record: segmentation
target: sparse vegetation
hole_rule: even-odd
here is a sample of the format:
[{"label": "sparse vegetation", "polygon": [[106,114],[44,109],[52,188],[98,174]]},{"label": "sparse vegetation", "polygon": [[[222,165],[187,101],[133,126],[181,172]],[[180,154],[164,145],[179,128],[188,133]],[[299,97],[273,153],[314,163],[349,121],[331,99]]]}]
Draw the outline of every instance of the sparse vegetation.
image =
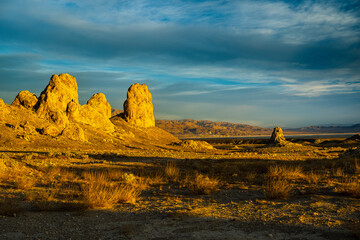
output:
[{"label": "sparse vegetation", "polygon": [[293,193],[293,187],[291,183],[291,182],[288,181],[283,179],[278,179],[274,180],[269,180],[269,181],[266,185],[266,196],[271,199],[286,199],[290,197]]},{"label": "sparse vegetation", "polygon": [[336,178],[337,177],[341,178],[344,177],[344,172],[343,168],[339,167],[340,168],[336,168],[333,172],[333,174]]},{"label": "sparse vegetation", "polygon": [[278,179],[295,180],[303,179],[304,177],[303,169],[299,166],[288,166],[278,165],[274,165],[269,167],[268,174],[269,177],[274,179]]},{"label": "sparse vegetation", "polygon": [[111,181],[107,172],[87,172],[83,174],[86,181],[82,188],[82,192],[86,203],[90,208],[111,208],[118,203],[129,203],[134,204],[137,200],[141,192],[137,184],[134,184],[135,180],[135,176],[128,174],[124,175],[125,184],[119,184]]},{"label": "sparse vegetation", "polygon": [[318,184],[324,177],[323,175],[317,172],[311,171],[306,174],[305,175],[305,180],[310,184]]},{"label": "sparse vegetation", "polygon": [[[336,223],[336,219],[343,219],[357,225],[358,221],[352,217],[360,206],[358,202],[359,192],[358,160],[353,158],[339,158],[339,153],[344,151],[341,147],[317,148],[265,147],[261,145],[245,143],[233,145],[223,146],[223,150],[215,150],[211,153],[170,151],[136,151],[127,153],[132,157],[123,159],[116,154],[85,152],[75,153],[67,150],[65,155],[59,150],[53,150],[53,154],[40,154],[2,153],[0,160],[0,188],[2,192],[0,204],[0,216],[17,216],[24,211],[40,211],[44,213],[52,211],[86,211],[85,209],[110,209],[115,212],[119,209],[131,213],[138,210],[145,212],[152,210],[181,216],[192,215],[229,218],[238,214],[256,222],[259,218],[265,221],[284,219],[295,222],[316,224],[331,227]],[[294,221],[292,213],[286,209],[291,207],[304,214]],[[339,201],[326,202],[326,195],[334,191],[338,193],[331,198]],[[252,217],[254,212],[263,214],[258,218]],[[306,207],[301,204],[305,201],[311,205]],[[324,215],[316,215],[320,208]],[[312,200],[317,197],[321,200]]]},{"label": "sparse vegetation", "polygon": [[219,180],[215,178],[211,178],[205,175],[200,174],[196,172],[194,176],[187,176],[183,182],[184,187],[185,186],[193,192],[197,194],[209,194],[217,190],[220,184]]},{"label": "sparse vegetation", "polygon": [[168,180],[172,181],[176,181],[178,178],[180,174],[180,172],[179,170],[173,162],[168,162],[166,165],[164,172],[165,177],[166,176]]},{"label": "sparse vegetation", "polygon": [[349,179],[340,184],[338,191],[342,192],[348,195],[355,197],[360,198],[360,182],[358,179],[352,178],[350,179]]}]

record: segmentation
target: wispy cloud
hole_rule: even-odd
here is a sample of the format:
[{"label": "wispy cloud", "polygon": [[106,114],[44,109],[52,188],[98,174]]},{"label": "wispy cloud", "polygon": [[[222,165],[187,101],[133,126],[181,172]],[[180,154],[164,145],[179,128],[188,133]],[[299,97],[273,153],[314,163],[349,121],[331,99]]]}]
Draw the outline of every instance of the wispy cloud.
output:
[{"label": "wispy cloud", "polygon": [[360,93],[360,82],[349,82],[345,83],[339,82],[317,81],[312,82],[306,82],[302,83],[286,84],[282,85],[289,93],[298,96],[314,97],[318,97],[324,95],[343,94]]}]

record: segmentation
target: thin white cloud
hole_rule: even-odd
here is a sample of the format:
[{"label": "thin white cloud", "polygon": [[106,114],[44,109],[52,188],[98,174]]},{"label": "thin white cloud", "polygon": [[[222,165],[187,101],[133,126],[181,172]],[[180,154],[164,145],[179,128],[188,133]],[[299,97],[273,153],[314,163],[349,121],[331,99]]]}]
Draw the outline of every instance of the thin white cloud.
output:
[{"label": "thin white cloud", "polygon": [[286,92],[290,94],[298,96],[313,97],[317,97],[325,95],[334,94],[348,94],[355,93],[360,91],[360,83],[333,83],[325,81],[313,81],[309,82],[290,84],[283,84],[282,87],[284,87]]}]

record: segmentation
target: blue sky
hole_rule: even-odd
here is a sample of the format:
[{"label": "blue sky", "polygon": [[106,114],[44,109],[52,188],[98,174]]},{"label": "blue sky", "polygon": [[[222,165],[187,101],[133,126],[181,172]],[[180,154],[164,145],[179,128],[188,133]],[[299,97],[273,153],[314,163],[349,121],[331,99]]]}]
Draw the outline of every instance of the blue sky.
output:
[{"label": "blue sky", "polygon": [[80,102],[84,104],[96,91],[105,93],[112,107],[122,109],[128,87],[135,82],[147,84],[152,92],[156,119],[202,119],[240,123],[269,127],[277,125],[285,127],[297,127],[321,124],[351,124],[360,122],[360,1],[267,1],[263,0],[243,1],[223,1],[159,0],[155,1],[135,0],[91,0],[68,1],[56,0],[1,0],[0,5],[0,97],[10,104],[19,91],[26,89],[38,95],[44,89],[52,74],[68,72],[78,79]]}]

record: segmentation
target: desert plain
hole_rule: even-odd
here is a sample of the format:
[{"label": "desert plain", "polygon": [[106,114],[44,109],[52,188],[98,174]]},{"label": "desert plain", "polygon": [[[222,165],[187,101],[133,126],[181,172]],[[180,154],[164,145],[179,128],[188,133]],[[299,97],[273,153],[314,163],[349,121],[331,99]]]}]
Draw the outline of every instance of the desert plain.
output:
[{"label": "desert plain", "polygon": [[79,105],[76,79],[68,74],[52,75],[49,84],[39,97],[27,92],[20,93],[10,106],[0,100],[0,239],[325,239],[358,239],[360,235],[360,168],[359,135],[347,138],[319,138],[285,139],[280,129],[274,129],[273,135],[265,139],[232,139],[182,140],[155,126],[151,94],[145,85],[136,85],[129,88],[123,112],[111,118],[111,107],[104,94],[96,94],[84,105]]}]

